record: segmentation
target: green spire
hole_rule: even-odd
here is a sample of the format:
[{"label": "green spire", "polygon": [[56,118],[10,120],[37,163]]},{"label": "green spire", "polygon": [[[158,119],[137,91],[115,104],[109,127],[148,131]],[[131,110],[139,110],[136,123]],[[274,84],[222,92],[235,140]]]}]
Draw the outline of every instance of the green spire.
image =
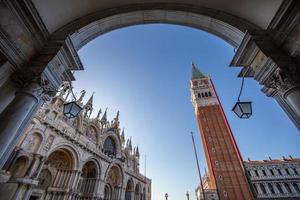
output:
[{"label": "green spire", "polygon": [[192,64],[192,79],[206,78],[204,77],[207,77],[203,75],[199,70],[194,63],[193,61]]}]

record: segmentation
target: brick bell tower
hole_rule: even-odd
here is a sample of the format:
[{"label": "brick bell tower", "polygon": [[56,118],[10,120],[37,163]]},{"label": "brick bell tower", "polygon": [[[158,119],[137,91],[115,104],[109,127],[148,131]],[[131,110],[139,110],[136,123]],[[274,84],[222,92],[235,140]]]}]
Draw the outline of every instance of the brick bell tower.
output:
[{"label": "brick bell tower", "polygon": [[212,81],[209,76],[205,76],[198,70],[194,64],[192,64],[192,78],[190,82],[191,98],[197,119],[208,168],[209,178],[211,182],[208,189],[217,189],[219,196],[221,200],[250,200],[254,199],[247,178],[245,174],[241,155],[238,148],[218,97]]}]

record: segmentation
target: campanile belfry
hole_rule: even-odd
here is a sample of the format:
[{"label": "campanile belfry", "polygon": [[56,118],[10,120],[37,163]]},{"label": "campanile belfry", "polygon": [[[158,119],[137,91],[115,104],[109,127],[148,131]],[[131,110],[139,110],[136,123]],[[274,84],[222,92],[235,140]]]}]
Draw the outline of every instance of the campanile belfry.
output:
[{"label": "campanile belfry", "polygon": [[208,167],[208,170],[210,182],[209,189],[217,189],[220,199],[237,200],[250,200],[254,199],[244,171],[242,159],[229,125],[228,123],[212,81],[210,77],[204,75],[198,70],[194,64],[192,64],[192,78],[190,82],[191,98],[194,108],[200,132],[202,142]]}]

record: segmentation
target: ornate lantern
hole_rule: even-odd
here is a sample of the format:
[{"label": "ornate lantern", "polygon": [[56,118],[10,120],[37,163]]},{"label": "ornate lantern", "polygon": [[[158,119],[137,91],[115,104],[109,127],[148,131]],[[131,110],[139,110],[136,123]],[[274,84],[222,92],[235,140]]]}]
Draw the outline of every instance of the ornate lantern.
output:
[{"label": "ornate lantern", "polygon": [[247,119],[251,117],[252,113],[252,102],[248,101],[243,101],[245,102],[240,101],[240,98],[242,91],[244,83],[244,77],[243,77],[240,91],[237,102],[236,103],[232,109],[232,110],[239,118],[243,119]]},{"label": "ornate lantern", "polygon": [[73,118],[75,118],[82,109],[82,108],[79,104],[78,105],[76,101],[72,101],[64,104],[63,112],[66,117],[70,119]]},{"label": "ornate lantern", "polygon": [[[72,119],[70,118],[75,118],[82,109],[82,107],[77,103],[76,98],[74,94],[72,89],[71,82],[70,82],[68,87],[67,89],[69,89],[73,96],[73,101],[66,103],[64,103],[63,112],[63,113],[67,118]],[[63,89],[65,90],[67,88]]]}]

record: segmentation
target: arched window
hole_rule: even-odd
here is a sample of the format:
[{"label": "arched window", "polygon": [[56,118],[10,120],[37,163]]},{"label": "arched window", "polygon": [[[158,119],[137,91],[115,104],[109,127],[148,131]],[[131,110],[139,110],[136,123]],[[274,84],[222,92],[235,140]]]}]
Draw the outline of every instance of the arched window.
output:
[{"label": "arched window", "polygon": [[282,193],[283,193],[283,191],[280,184],[278,183],[276,183],[276,186],[279,192]]},{"label": "arched window", "polygon": [[273,169],[270,169],[271,174],[274,176],[275,175]]},{"label": "arched window", "polygon": [[107,137],[104,143],[104,147],[103,150],[105,155],[106,153],[106,155],[115,157],[116,155],[116,146],[115,142],[111,137]]},{"label": "arched window", "polygon": [[200,93],[197,93],[199,99],[200,97],[201,99],[201,97]]},{"label": "arched window", "polygon": [[279,176],[280,175],[282,175],[282,173],[280,169],[278,169]]},{"label": "arched window", "polygon": [[263,184],[259,185],[261,186],[262,193],[265,194],[267,193],[266,190],[265,186]]},{"label": "arched window", "polygon": [[269,183],[268,182],[268,187],[271,193],[274,194],[275,192],[273,186]]},{"label": "arched window", "polygon": [[204,97],[204,93],[201,93],[201,96]]},{"label": "arched window", "polygon": [[296,184],[298,183],[293,182],[292,184],[295,190],[299,193],[300,193],[300,189],[298,185]]},{"label": "arched window", "polygon": [[287,189],[288,193],[292,193],[292,191],[288,184],[286,183],[284,183],[285,188]]},{"label": "arched window", "polygon": [[247,171],[249,177],[251,177],[251,172],[249,171]]},{"label": "arched window", "polygon": [[254,183],[253,187],[256,194],[258,194],[257,185],[255,184]]},{"label": "arched window", "polygon": [[290,175],[289,169],[287,168],[285,168],[286,173],[289,175]]},{"label": "arched window", "polygon": [[209,90],[208,94],[211,98],[212,95],[211,92]]},{"label": "arched window", "polygon": [[293,168],[294,174],[296,174],[297,176],[298,173],[296,168]]},{"label": "arched window", "polygon": [[267,175],[264,169],[262,169],[262,172],[265,177]]},{"label": "arched window", "polygon": [[206,91],[205,93],[205,97],[208,97],[208,95]]}]

